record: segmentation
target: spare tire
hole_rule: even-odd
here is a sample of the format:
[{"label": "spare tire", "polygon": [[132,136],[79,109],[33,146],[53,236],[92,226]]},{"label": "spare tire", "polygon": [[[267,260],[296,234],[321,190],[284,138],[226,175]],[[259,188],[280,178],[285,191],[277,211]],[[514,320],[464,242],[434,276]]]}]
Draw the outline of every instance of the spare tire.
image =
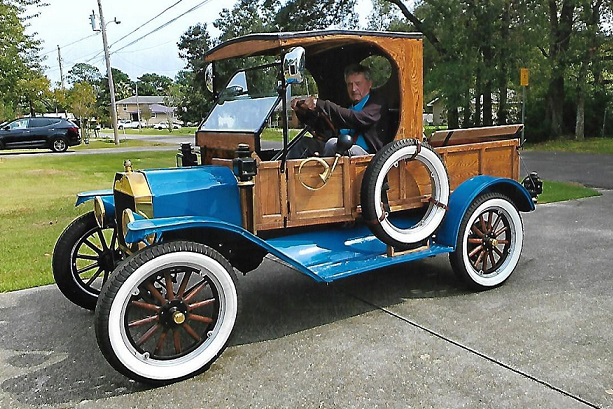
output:
[{"label": "spare tire", "polygon": [[[414,139],[402,139],[387,144],[373,157],[364,174],[361,187],[361,202],[362,216],[375,236],[385,243],[399,249],[411,248],[429,238],[435,231],[443,220],[449,200],[450,189],[446,167],[441,158],[430,146]],[[402,222],[391,220],[387,206],[387,176],[391,168],[397,166],[402,160],[417,160],[426,168],[430,176],[432,193],[428,206],[420,220],[409,226]]]}]

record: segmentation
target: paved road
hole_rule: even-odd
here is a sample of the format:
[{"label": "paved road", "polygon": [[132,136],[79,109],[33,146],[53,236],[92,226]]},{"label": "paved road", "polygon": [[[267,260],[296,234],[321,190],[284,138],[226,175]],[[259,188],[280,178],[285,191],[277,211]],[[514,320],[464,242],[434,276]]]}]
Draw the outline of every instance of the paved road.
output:
[{"label": "paved road", "polygon": [[319,284],[270,260],[241,280],[244,291],[244,308],[233,342],[208,372],[189,380],[153,390],[129,381],[111,369],[98,351],[92,327],[93,315],[69,303],[53,285],[0,295],[0,408],[133,408],[244,408],[248,407],[361,408],[385,407],[408,408],[613,408],[613,327],[610,320],[613,307],[613,280],[610,251],[613,246],[613,192],[605,191],[602,197],[540,206],[537,212],[525,215],[526,242],[521,262],[509,282],[497,289],[481,293],[465,292],[454,277],[445,256],[354,277],[326,286]]},{"label": "paved road", "polygon": [[587,186],[603,188],[609,189],[613,189],[613,155],[578,153],[550,152],[533,151],[524,151],[522,154],[522,160],[525,165],[521,171],[522,174],[527,174],[526,168],[531,171],[536,170],[543,179],[553,180],[578,182]]}]

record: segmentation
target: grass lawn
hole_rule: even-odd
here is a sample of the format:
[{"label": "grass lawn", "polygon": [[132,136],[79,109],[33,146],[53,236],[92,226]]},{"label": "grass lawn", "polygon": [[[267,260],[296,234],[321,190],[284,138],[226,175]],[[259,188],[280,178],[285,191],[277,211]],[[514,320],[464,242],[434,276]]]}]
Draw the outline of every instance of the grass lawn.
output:
[{"label": "grass lawn", "polygon": [[583,141],[567,140],[557,140],[540,143],[526,143],[526,149],[531,150],[552,151],[565,152],[588,153],[613,154],[613,137],[605,137],[603,138],[587,138]]},{"label": "grass lawn", "polygon": [[167,167],[175,165],[175,155],[171,152],[132,152],[120,154],[92,155],[57,155],[23,158],[0,158],[0,174],[3,180],[0,189],[0,292],[32,287],[52,283],[51,256],[55,242],[65,227],[78,215],[92,209],[91,203],[75,208],[75,194],[81,191],[111,188],[115,171],[123,171],[123,159],[131,159],[135,168]]},{"label": "grass lawn", "polygon": [[[122,171],[124,159],[131,159],[135,169],[175,166],[175,155],[171,152],[131,152],[87,155],[54,155],[34,157],[0,158],[0,175],[4,176],[0,191],[0,292],[10,291],[52,283],[51,260],[54,244],[63,230],[75,217],[92,209],[91,203],[86,203],[78,208],[74,208],[75,194],[82,191],[111,188],[115,172]],[[540,203],[597,195],[595,191],[577,185],[546,181],[544,194],[540,198]]]},{"label": "grass lawn", "polygon": [[541,204],[568,200],[588,197],[599,196],[602,194],[594,189],[584,186],[578,183],[568,182],[564,182],[545,180],[543,183],[543,193],[538,198],[538,203]]},{"label": "grass lawn", "polygon": [[[183,136],[190,136],[194,135],[197,128],[195,127],[183,127],[180,129],[174,129],[170,133],[168,129],[163,129],[159,130],[151,128],[133,129],[118,130],[120,137],[123,133],[127,134],[159,135],[170,136],[172,135]],[[103,128],[99,133],[106,135],[113,135],[113,129]]]},{"label": "grass lawn", "polygon": [[[117,147],[114,143],[114,140],[111,138],[99,138],[97,139],[90,139],[89,144],[83,144],[69,148],[76,151],[95,149],[111,149]],[[169,146],[168,143],[149,141],[143,140],[129,139],[120,139],[119,147],[132,147],[155,146]]]}]

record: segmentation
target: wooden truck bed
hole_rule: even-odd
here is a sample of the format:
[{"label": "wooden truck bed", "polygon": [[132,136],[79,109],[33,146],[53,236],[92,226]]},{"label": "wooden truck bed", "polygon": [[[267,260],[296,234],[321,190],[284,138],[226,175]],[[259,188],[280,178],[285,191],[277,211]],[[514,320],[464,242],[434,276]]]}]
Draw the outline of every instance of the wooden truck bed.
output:
[{"label": "wooden truck bed", "polygon": [[[325,186],[319,190],[313,191],[304,187],[299,178],[299,168],[303,159],[291,160],[287,161],[287,172],[280,172],[281,161],[260,161],[255,179],[255,226],[257,231],[331,223],[353,221],[361,214],[360,201],[360,190],[363,174],[372,157],[372,156],[345,157],[341,158],[335,170]],[[446,165],[452,190],[469,178],[479,175],[489,175],[519,180],[519,171],[518,138],[505,140],[493,140],[449,146],[441,146],[434,149],[442,156]],[[390,177],[389,183],[392,188],[388,191],[389,203],[393,210],[402,210],[422,207],[431,193],[430,180],[425,168],[418,161],[408,161],[402,166],[398,166]],[[323,170],[321,165],[315,162],[308,162],[302,168],[300,177],[305,184],[312,186],[321,185],[319,175]],[[210,164],[232,167],[232,159],[212,158]],[[334,158],[324,158],[331,165]]]}]

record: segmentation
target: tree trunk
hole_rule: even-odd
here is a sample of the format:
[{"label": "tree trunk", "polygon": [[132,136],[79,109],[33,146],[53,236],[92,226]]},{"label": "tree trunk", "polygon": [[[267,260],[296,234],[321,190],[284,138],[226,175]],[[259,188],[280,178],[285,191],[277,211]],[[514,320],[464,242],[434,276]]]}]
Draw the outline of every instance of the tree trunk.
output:
[{"label": "tree trunk", "polygon": [[547,101],[547,111],[546,118],[550,125],[550,133],[552,137],[556,138],[562,135],[563,131],[564,76],[568,63],[566,55],[569,49],[571,36],[573,32],[573,19],[575,7],[575,0],[563,0],[560,15],[558,20],[558,8],[556,0],[548,0],[550,29],[549,50],[548,57],[552,72],[548,88]]},{"label": "tree trunk", "polygon": [[[493,124],[492,117],[492,80],[488,75],[484,83],[483,92],[483,126],[490,126]],[[489,72],[493,66],[492,50],[489,46],[484,46],[482,50],[483,54],[484,69]]]},{"label": "tree trunk", "polygon": [[455,129],[459,128],[459,116],[458,109],[459,108],[456,107],[452,108],[448,108],[448,128],[451,129]]},{"label": "tree trunk", "polygon": [[465,128],[469,128],[471,125],[471,103],[470,90],[466,90],[464,101],[463,114],[462,127]]},{"label": "tree trunk", "polygon": [[585,96],[583,91],[580,91],[577,100],[576,124],[575,127],[575,140],[584,140],[584,135],[585,113]]},{"label": "tree trunk", "polygon": [[592,61],[594,53],[598,46],[597,34],[599,29],[598,25],[600,20],[600,8],[604,0],[599,0],[594,3],[583,3],[583,16],[586,21],[587,46],[584,52],[578,77],[577,90],[577,106],[575,128],[575,140],[584,140],[585,136],[585,102],[587,83],[586,79],[589,66]]},{"label": "tree trunk", "polygon": [[508,109],[507,105],[508,97],[508,58],[507,45],[509,42],[509,35],[511,0],[505,0],[504,9],[502,14],[501,37],[501,46],[498,52],[498,58],[499,64],[498,77],[499,97],[497,115],[497,125],[504,125],[507,123]]},{"label": "tree trunk", "polygon": [[475,103],[474,126],[481,126],[482,122],[481,118],[482,108],[481,102],[482,98],[481,97],[483,92],[482,89],[482,77],[481,68],[477,67],[476,73],[475,90]]},{"label": "tree trunk", "polygon": [[549,123],[551,136],[555,138],[560,137],[563,132],[563,117],[564,87],[564,78],[556,69],[552,74],[548,90],[547,103],[547,119]]}]

